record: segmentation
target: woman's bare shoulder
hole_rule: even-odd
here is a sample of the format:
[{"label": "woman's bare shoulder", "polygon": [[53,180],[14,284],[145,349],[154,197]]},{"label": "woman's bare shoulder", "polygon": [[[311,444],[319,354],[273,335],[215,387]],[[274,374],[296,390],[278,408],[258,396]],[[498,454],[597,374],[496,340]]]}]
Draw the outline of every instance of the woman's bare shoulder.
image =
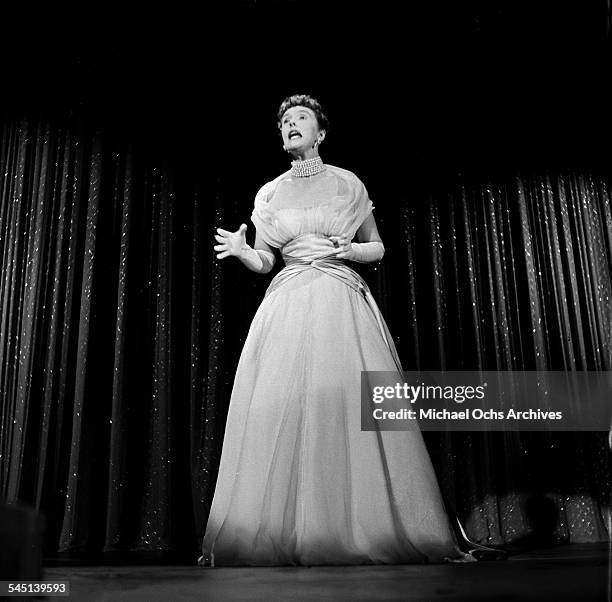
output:
[{"label": "woman's bare shoulder", "polygon": [[256,198],[260,200],[268,200],[273,192],[279,184],[281,182],[289,177],[291,172],[289,169],[275,178],[264,183],[259,189],[257,193]]},{"label": "woman's bare shoulder", "polygon": [[328,172],[344,180],[349,182],[354,185],[363,186],[363,183],[359,177],[353,172],[347,169],[332,165],[326,164]]}]

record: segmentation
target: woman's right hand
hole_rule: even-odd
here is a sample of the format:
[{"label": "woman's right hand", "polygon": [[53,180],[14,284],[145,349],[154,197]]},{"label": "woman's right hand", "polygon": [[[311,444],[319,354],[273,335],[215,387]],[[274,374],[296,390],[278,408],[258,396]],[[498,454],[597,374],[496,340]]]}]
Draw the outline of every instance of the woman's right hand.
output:
[{"label": "woman's right hand", "polygon": [[215,238],[220,244],[214,246],[214,250],[218,252],[217,259],[222,259],[229,256],[240,256],[243,250],[247,247],[246,236],[247,225],[243,223],[236,232],[231,232],[218,227]]}]

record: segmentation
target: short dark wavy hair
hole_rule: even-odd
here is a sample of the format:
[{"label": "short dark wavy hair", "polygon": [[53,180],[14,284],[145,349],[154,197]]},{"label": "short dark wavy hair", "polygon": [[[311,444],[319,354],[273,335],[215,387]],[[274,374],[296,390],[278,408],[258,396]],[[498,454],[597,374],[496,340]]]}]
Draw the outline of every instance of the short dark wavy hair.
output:
[{"label": "short dark wavy hair", "polygon": [[328,131],[329,126],[329,122],[327,117],[324,113],[318,100],[309,95],[303,94],[295,94],[284,99],[279,108],[277,115],[277,124],[280,130],[283,114],[290,108],[296,106],[303,106],[312,110],[316,117],[320,129]]}]

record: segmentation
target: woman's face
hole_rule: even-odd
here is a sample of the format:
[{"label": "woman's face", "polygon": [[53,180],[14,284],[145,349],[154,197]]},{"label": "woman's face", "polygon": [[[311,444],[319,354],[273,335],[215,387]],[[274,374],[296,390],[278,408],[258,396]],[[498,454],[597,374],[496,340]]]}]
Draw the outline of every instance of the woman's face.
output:
[{"label": "woman's face", "polygon": [[315,114],[311,109],[301,106],[295,106],[289,108],[282,117],[281,122],[281,132],[285,148],[289,152],[304,152],[312,148],[315,142],[319,137],[320,131],[317,119]]}]

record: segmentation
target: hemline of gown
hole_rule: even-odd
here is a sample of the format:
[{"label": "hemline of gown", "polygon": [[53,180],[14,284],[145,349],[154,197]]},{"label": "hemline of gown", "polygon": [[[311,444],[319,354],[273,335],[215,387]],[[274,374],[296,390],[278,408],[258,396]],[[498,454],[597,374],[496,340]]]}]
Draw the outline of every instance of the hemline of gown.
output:
[{"label": "hemline of gown", "polygon": [[214,562],[209,558],[205,559],[204,556],[200,556],[197,561],[197,565],[202,568],[218,568],[259,567],[263,568],[278,567],[302,567],[304,568],[326,566],[384,566],[411,565],[420,564],[425,565],[455,563],[470,563],[478,561],[471,552],[460,552],[460,555],[456,557],[446,557],[440,561],[425,559],[418,561],[412,561],[406,560],[394,562],[386,562],[378,560],[365,560],[361,562],[350,562],[346,561],[317,563],[300,563],[299,561],[282,563],[276,561],[272,562],[243,562],[225,563],[215,566]]}]

